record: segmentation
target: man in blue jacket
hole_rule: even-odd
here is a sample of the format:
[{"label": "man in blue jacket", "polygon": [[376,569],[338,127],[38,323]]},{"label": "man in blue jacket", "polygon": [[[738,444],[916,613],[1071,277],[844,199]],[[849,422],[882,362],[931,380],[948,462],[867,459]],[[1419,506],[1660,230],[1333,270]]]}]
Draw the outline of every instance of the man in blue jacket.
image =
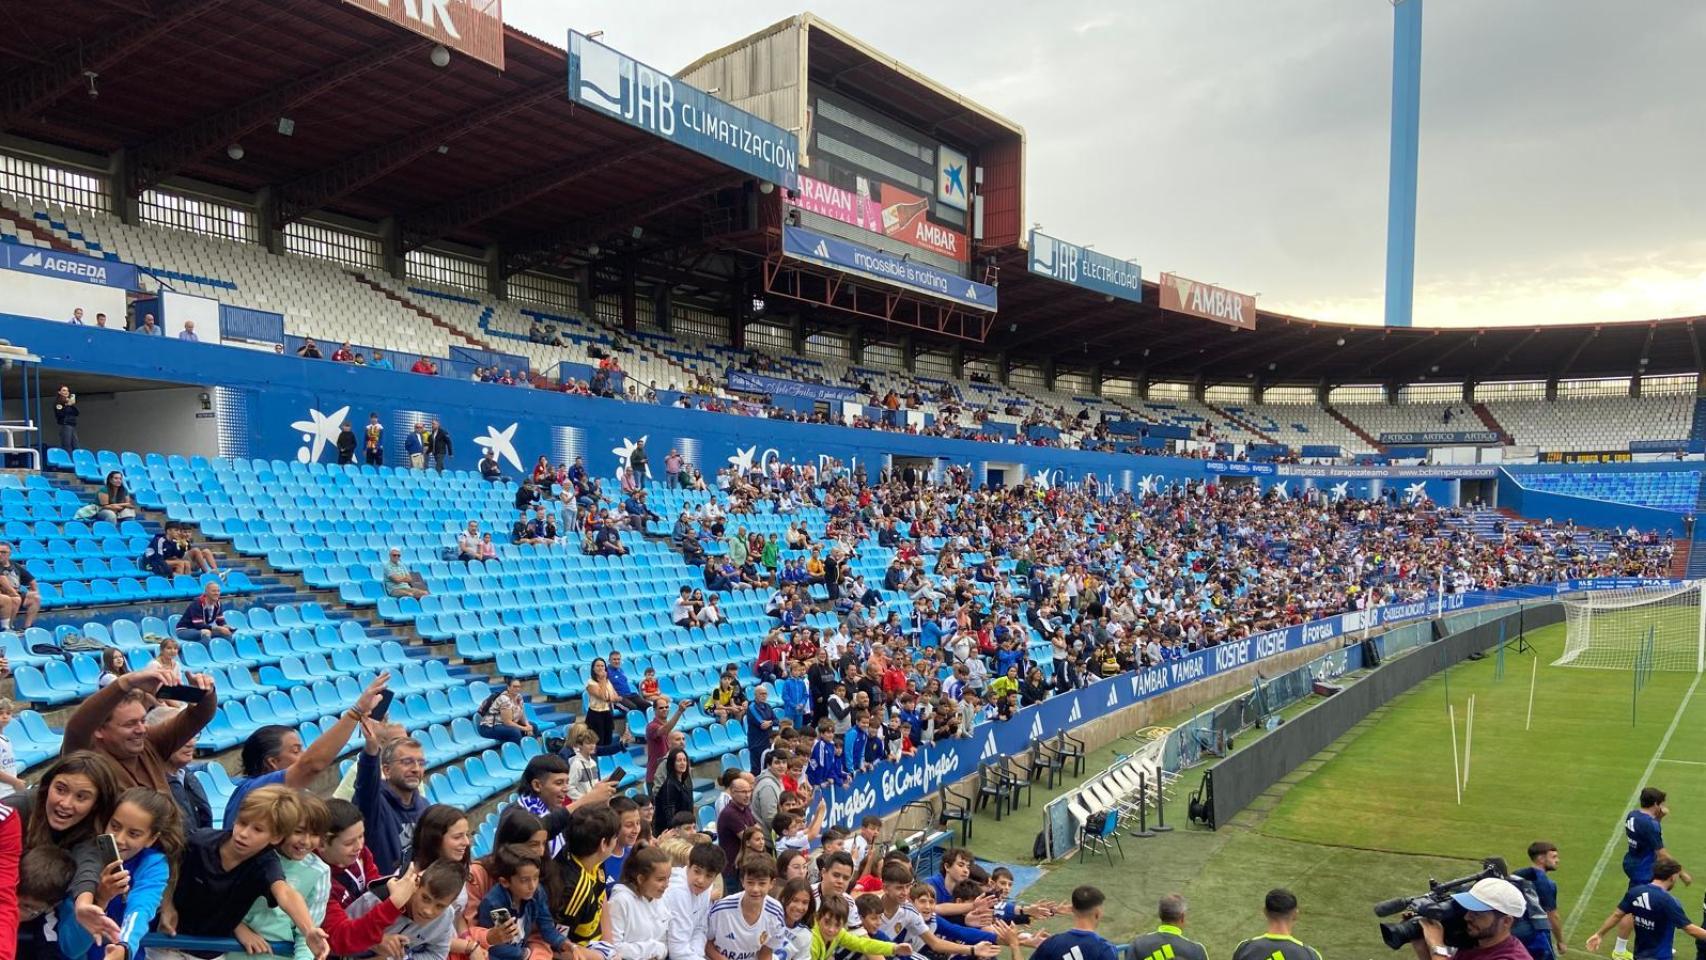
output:
[{"label": "man in blue jacket", "polygon": [[363,816],[367,830],[367,844],[381,873],[391,875],[410,860],[414,825],[429,804],[419,791],[426,769],[423,748],[419,742],[404,735],[381,743],[382,737],[375,733],[370,723],[365,748],[358,761],[353,801]]}]

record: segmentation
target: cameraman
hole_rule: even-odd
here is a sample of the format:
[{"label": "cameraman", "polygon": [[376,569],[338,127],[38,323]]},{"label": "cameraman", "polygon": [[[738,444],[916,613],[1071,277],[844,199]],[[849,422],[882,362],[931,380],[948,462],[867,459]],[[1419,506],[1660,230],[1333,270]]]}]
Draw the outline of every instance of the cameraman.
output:
[{"label": "cameraman", "polygon": [[1514,883],[1495,877],[1487,877],[1475,883],[1469,891],[1453,894],[1453,899],[1465,911],[1464,928],[1475,945],[1455,951],[1444,945],[1444,927],[1434,920],[1421,918],[1422,937],[1411,942],[1419,960],[1432,960],[1436,957],[1454,957],[1458,960],[1531,960],[1528,951],[1511,933],[1514,924],[1528,909],[1527,899]]},{"label": "cameraman", "polygon": [[[1231,960],[1322,960],[1320,952],[1295,938],[1292,933],[1298,910],[1297,899],[1290,891],[1282,888],[1275,888],[1267,893],[1264,904],[1268,928],[1265,933],[1243,941],[1234,950]],[[1512,960],[1526,960],[1526,953],[1523,957]],[[1422,960],[1432,960],[1424,954]]]}]

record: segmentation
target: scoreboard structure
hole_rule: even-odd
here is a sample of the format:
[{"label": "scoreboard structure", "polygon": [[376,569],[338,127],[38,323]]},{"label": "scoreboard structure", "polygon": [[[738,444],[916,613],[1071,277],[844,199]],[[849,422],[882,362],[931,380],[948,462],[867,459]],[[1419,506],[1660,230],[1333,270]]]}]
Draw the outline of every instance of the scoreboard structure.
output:
[{"label": "scoreboard structure", "polygon": [[[759,200],[770,237],[763,293],[799,299],[845,312],[981,341],[995,307],[996,270],[991,252],[1021,243],[1024,218],[1023,129],[809,13],[790,18],[701,58],[678,73],[676,78],[799,137],[798,182],[793,188],[768,191]],[[967,313],[984,316],[968,325],[958,322]]]}]

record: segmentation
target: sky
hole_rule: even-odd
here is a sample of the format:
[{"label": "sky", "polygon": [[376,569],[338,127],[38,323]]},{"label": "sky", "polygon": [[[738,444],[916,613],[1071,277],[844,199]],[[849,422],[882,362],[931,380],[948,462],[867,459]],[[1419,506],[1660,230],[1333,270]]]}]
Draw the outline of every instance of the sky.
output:
[{"label": "sky", "polygon": [[[1314,319],[1382,323],[1393,13],[1388,0],[1129,0],[1119,3],[984,0],[979,4],[885,0],[820,0],[811,11],[885,53],[1021,125],[1027,134],[1026,216],[1049,234],[1141,263],[1146,279],[1170,271],[1258,296],[1262,308]],[[1418,327],[1631,321],[1706,314],[1706,3],[1693,0],[1429,0],[1424,14],[1415,318]],[[707,53],[808,8],[782,0],[505,0],[506,22],[562,46],[568,30],[603,31],[602,42],[672,73]]]}]

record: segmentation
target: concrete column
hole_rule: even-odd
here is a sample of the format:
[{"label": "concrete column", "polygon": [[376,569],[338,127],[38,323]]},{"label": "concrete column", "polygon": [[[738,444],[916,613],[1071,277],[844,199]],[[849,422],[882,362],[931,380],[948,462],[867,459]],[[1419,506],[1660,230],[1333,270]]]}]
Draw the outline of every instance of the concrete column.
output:
[{"label": "concrete column", "polygon": [[1103,395],[1103,381],[1104,373],[1103,368],[1099,363],[1091,367],[1089,372],[1090,388],[1092,395],[1099,397]]},{"label": "concrete column", "polygon": [[1477,383],[1472,379],[1466,378],[1463,387],[1461,397],[1461,402],[1468,404],[1474,404],[1474,389]]},{"label": "concrete column", "polygon": [[662,282],[653,290],[654,313],[658,326],[666,332],[673,333],[674,327],[673,307],[674,297],[673,287],[666,282]]},{"label": "concrete column", "polygon": [[996,355],[996,379],[998,383],[1004,386],[1008,385],[1010,381],[1009,374],[1009,357],[1007,351],[1002,351]]},{"label": "concrete column", "polygon": [[1330,402],[1330,395],[1332,386],[1324,376],[1317,384],[1316,393],[1317,401],[1324,406]]},{"label": "concrete column", "polygon": [[1056,361],[1051,357],[1044,360],[1042,367],[1042,372],[1046,389],[1052,392],[1055,388],[1056,374]]},{"label": "concrete column", "polygon": [[950,352],[950,357],[952,376],[957,379],[963,379],[964,373],[964,344],[956,341],[952,346]]},{"label": "concrete column", "polygon": [[1549,378],[1545,384],[1545,391],[1544,398],[1548,401],[1554,401],[1557,399],[1558,387],[1558,380],[1555,378]]},{"label": "concrete column", "polygon": [[1206,390],[1206,375],[1199,374],[1193,380],[1191,386],[1191,398],[1197,402],[1201,403],[1205,402]]},{"label": "concrete column", "polygon": [[487,270],[487,294],[493,298],[501,301],[507,299],[507,278],[504,274],[504,255],[501,245],[493,243],[487,246],[484,252],[484,259]]},{"label": "concrete column", "polygon": [[916,355],[914,349],[914,341],[912,335],[908,334],[900,337],[900,348],[902,356],[904,370],[909,373],[916,373]]},{"label": "concrete column", "polygon": [[623,331],[632,332],[637,329],[637,284],[634,260],[631,256],[624,258],[621,269],[621,319]]},{"label": "concrete column", "polygon": [[863,360],[863,325],[854,323],[848,330],[849,357],[851,364],[861,364]]},{"label": "concrete column", "polygon": [[129,150],[121,149],[110,156],[108,167],[108,196],[115,213],[124,224],[135,225],[139,222],[139,211],[138,198],[132,190],[134,167],[134,158]]},{"label": "concrete column", "polygon": [[268,252],[276,255],[284,253],[284,238],[282,229],[278,226],[277,205],[277,193],[273,187],[267,186],[257,192],[255,199],[256,216],[261,243]]},{"label": "concrete column", "polygon": [[401,280],[406,278],[406,263],[401,246],[400,225],[396,217],[386,217],[379,221],[378,232],[381,249],[381,262],[386,273],[392,277]]},{"label": "concrete column", "polygon": [[803,356],[805,351],[805,343],[807,336],[805,321],[803,315],[797,313],[791,318],[790,327],[790,340],[792,350],[795,356]]}]

